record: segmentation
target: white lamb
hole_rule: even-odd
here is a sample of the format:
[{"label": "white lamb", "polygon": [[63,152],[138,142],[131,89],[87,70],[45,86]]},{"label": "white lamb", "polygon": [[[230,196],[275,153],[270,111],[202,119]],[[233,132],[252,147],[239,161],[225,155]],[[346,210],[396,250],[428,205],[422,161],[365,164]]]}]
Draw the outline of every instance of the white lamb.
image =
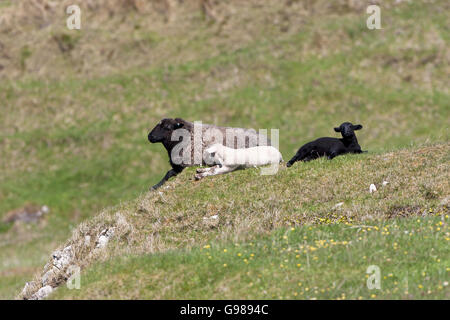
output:
[{"label": "white lamb", "polygon": [[[207,168],[198,168],[194,179],[199,180],[207,176],[216,175],[230,172],[237,169],[270,165],[277,165],[282,161],[283,161],[281,153],[273,146],[259,146],[242,149],[235,149],[224,146],[221,144],[214,144],[205,150],[205,157],[207,164],[215,164],[215,166]],[[271,174],[276,173],[272,169]]]}]

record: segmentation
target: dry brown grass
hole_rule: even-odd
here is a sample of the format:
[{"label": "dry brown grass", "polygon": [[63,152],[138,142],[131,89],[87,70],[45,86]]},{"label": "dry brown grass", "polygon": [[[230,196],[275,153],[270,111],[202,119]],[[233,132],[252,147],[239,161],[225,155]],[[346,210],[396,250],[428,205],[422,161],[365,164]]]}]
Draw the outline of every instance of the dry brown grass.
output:
[{"label": "dry brown grass", "polygon": [[[301,31],[309,20],[333,13],[337,15],[352,16],[364,14],[364,9],[370,1],[339,0],[330,2],[325,0],[285,1],[209,1],[194,0],[190,1],[160,0],[147,1],[137,0],[86,0],[78,2],[82,10],[82,31],[71,31],[67,29],[65,8],[73,3],[68,0],[61,1],[43,0],[26,0],[15,2],[4,8],[0,16],[3,28],[0,32],[0,73],[2,77],[14,78],[32,75],[34,76],[59,79],[66,75],[100,76],[127,69],[160,64],[176,55],[180,62],[218,54],[225,47],[235,51],[261,38],[261,34],[268,36],[278,33],[283,37]],[[339,31],[333,34],[324,34],[317,32],[314,48],[321,56],[337,49],[340,42],[348,36]],[[205,29],[212,35],[216,36],[203,47],[197,47],[195,52],[189,49],[190,45],[197,42],[204,34]],[[384,2],[383,9],[388,10],[396,5],[394,1]],[[211,19],[203,19],[202,13]],[[178,55],[182,49],[184,55]],[[311,48],[302,49],[309,52]]]}]

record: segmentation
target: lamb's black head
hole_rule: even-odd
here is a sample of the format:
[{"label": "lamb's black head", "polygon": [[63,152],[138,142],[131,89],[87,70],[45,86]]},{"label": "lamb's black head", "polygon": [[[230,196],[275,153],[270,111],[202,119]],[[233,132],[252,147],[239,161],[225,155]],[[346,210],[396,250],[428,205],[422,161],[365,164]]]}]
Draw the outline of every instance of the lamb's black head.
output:
[{"label": "lamb's black head", "polygon": [[182,119],[178,118],[175,119],[168,118],[161,120],[152,130],[148,135],[148,139],[151,143],[155,143],[162,142],[167,139],[170,139],[174,130],[181,128],[184,126],[184,122]]},{"label": "lamb's black head", "polygon": [[358,124],[359,125],[353,125],[352,123],[348,122],[344,122],[338,127],[334,128],[334,129],[336,132],[340,132],[344,138],[354,136],[354,132],[355,130],[359,130],[363,128],[362,125]]}]

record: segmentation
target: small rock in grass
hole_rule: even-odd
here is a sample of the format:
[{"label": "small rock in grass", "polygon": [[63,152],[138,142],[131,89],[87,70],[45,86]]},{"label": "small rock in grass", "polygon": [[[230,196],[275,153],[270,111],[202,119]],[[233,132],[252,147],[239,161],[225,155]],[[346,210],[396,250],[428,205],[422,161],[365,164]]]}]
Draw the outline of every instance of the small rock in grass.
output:
[{"label": "small rock in grass", "polygon": [[448,206],[450,202],[450,196],[449,196],[445,197],[445,198],[441,200],[440,205],[444,206]]},{"label": "small rock in grass", "polygon": [[48,285],[39,289],[36,293],[32,295],[30,299],[33,300],[41,300],[45,298],[52,293],[53,289],[50,285]]},{"label": "small rock in grass", "polygon": [[218,215],[212,215],[214,216],[206,217],[203,218],[204,220],[213,219],[213,220],[218,219]]},{"label": "small rock in grass", "polygon": [[216,228],[219,224],[219,216],[217,215],[212,215],[214,216],[204,217],[203,218],[203,223],[208,226],[212,228]]},{"label": "small rock in grass", "polygon": [[29,282],[26,282],[21,294],[23,296],[24,296],[28,293],[26,292],[35,285],[35,282],[33,281]]},{"label": "small rock in grass", "polygon": [[375,185],[376,184],[371,184],[369,188],[369,192],[372,193],[377,191],[377,189]]},{"label": "small rock in grass", "polygon": [[28,204],[22,207],[11,211],[5,214],[3,221],[5,223],[9,223],[19,221],[26,222],[24,223],[36,222],[42,218],[46,214],[50,211],[49,207],[45,205],[39,206],[32,204]]},{"label": "small rock in grass", "polygon": [[68,246],[61,251],[55,251],[52,255],[53,261],[53,265],[60,270],[69,264],[72,259],[72,246]]},{"label": "small rock in grass", "polygon": [[57,269],[54,267],[53,267],[45,273],[42,277],[41,282],[43,286],[49,285],[50,283],[54,282],[57,277]]},{"label": "small rock in grass", "polygon": [[97,243],[96,248],[102,248],[106,247],[107,244],[109,240],[109,238],[104,235],[101,235],[98,239]]},{"label": "small rock in grass", "polygon": [[345,202],[341,202],[337,203],[337,204],[333,206],[333,209],[337,209],[341,207],[344,203]]},{"label": "small rock in grass", "polygon": [[106,229],[102,230],[98,239],[96,243],[96,248],[104,248],[108,244],[109,240],[114,234],[114,228],[109,228],[111,229]]}]

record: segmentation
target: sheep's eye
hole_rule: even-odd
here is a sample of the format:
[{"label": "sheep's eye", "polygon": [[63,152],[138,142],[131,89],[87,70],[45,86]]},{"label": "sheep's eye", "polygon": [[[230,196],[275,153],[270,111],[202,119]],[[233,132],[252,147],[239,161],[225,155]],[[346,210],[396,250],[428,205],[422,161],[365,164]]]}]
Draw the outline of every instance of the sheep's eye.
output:
[{"label": "sheep's eye", "polygon": [[210,154],[211,157],[215,157],[215,152],[213,152],[211,153]]}]

